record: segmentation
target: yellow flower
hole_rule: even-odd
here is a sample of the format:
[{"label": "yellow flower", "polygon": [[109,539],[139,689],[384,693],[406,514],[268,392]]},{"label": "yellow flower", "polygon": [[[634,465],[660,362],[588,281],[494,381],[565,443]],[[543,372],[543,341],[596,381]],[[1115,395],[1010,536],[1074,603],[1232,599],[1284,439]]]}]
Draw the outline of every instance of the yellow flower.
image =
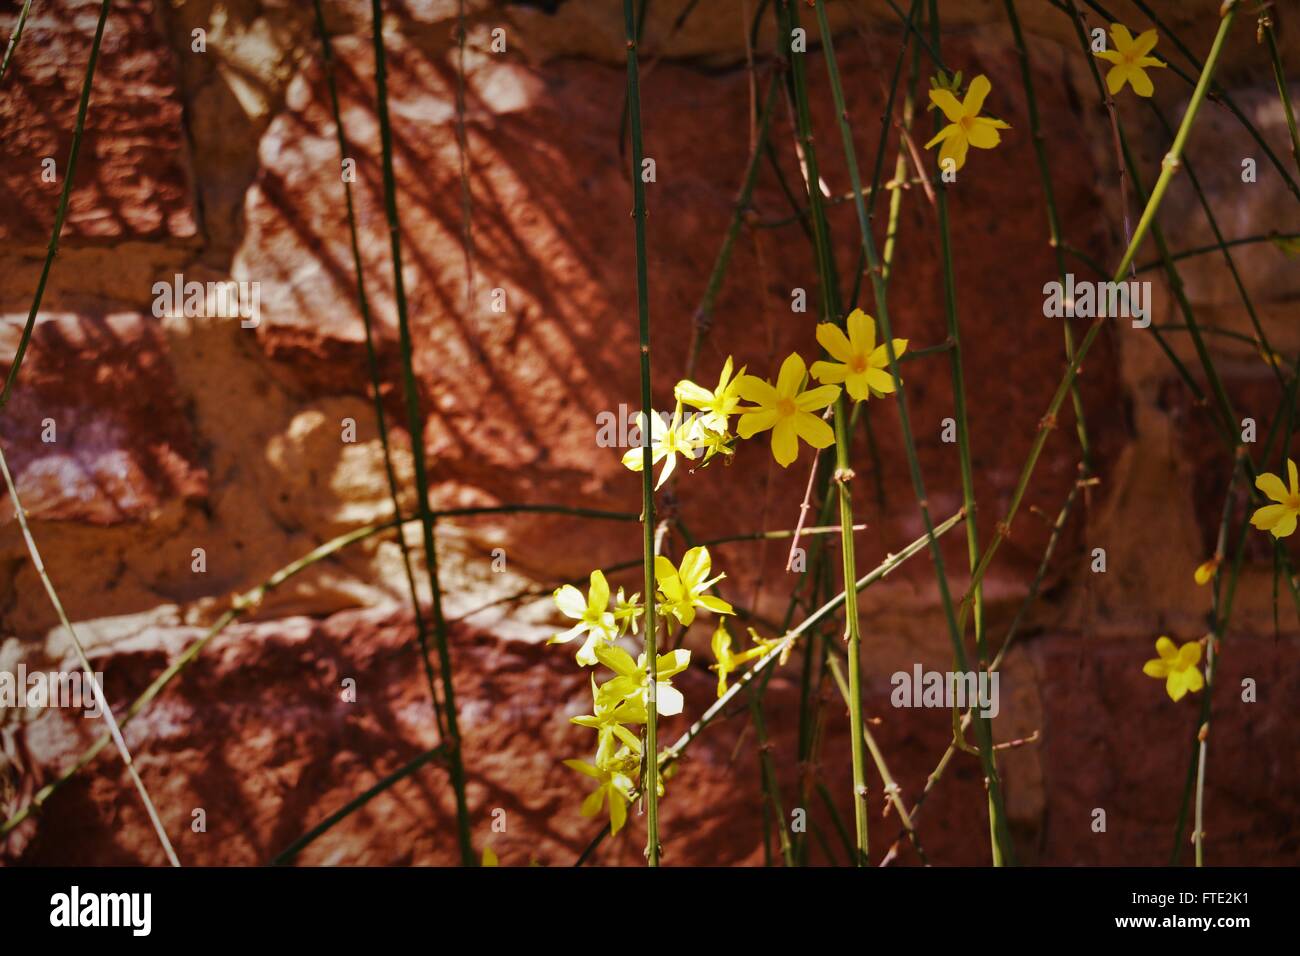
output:
[{"label": "yellow flower", "polygon": [[609,599],[609,587],[602,571],[591,571],[589,596],[584,598],[581,591],[572,585],[565,585],[554,592],[554,601],[562,614],[579,622],[566,631],[553,635],[547,643],[566,643],[583,634],[587,633],[587,639],[577,653],[577,662],[584,667],[596,664],[594,648],[601,643],[612,640],[616,632],[615,614],[607,610]]},{"label": "yellow flower", "polygon": [[[880,397],[895,391],[894,381],[890,371],[886,344],[875,345],[875,323],[873,318],[856,308],[847,318],[848,335],[833,323],[822,323],[817,328],[816,336],[818,341],[836,361],[816,361],[810,368],[810,376],[825,384],[843,384],[850,397],[856,401],[865,401],[871,396]],[[908,342],[904,339],[892,339],[896,359],[905,352]]]},{"label": "yellow flower", "polygon": [[732,606],[720,598],[704,592],[715,583],[727,576],[723,573],[710,578],[711,556],[706,546],[696,546],[684,554],[678,567],[674,567],[670,559],[662,555],[656,557],[654,570],[659,593],[664,599],[658,609],[675,617],[683,627],[688,627],[694,619],[696,607],[718,614],[734,614]]},{"label": "yellow flower", "polygon": [[765,430],[772,429],[771,447],[776,461],[785,468],[797,458],[799,437],[818,450],[834,443],[834,433],[830,426],[813,412],[827,407],[837,399],[840,389],[833,385],[824,385],[804,392],[805,362],[796,352],[787,357],[782,365],[775,385],[751,375],[742,376],[738,385],[741,396],[756,405],[741,407],[738,434],[745,439]]},{"label": "yellow flower", "polygon": [[1297,467],[1294,461],[1287,459],[1290,487],[1285,486],[1279,476],[1269,473],[1259,474],[1255,486],[1277,504],[1260,507],[1251,518],[1251,524],[1258,529],[1268,531],[1276,538],[1288,537],[1295,531],[1300,510],[1300,483],[1297,476]]},{"label": "yellow flower", "polygon": [[599,786],[584,800],[580,813],[585,817],[595,817],[608,799],[611,835],[616,835],[626,822],[628,806],[633,796],[640,763],[639,755],[631,752],[628,747],[622,747],[615,753],[609,753],[605,747],[597,755],[595,766],[580,760],[565,760],[564,765],[597,781]]},{"label": "yellow flower", "polygon": [[1148,56],[1158,41],[1158,33],[1154,28],[1141,33],[1135,40],[1124,24],[1112,23],[1110,32],[1116,49],[1097,52],[1093,55],[1113,64],[1106,76],[1107,87],[1111,95],[1117,94],[1127,81],[1139,96],[1150,97],[1155,87],[1144,70],[1157,67],[1162,68],[1167,65],[1155,57]]},{"label": "yellow flower", "polygon": [[1209,583],[1213,578],[1219,566],[1219,559],[1216,557],[1204,562],[1195,569],[1194,574],[1194,579],[1197,585],[1203,586]]},{"label": "yellow flower", "polygon": [[617,636],[621,637],[630,630],[632,634],[637,634],[639,620],[644,611],[644,606],[638,602],[639,592],[632,595],[630,599],[625,597],[624,588],[620,587],[617,593],[613,614],[617,628]]},{"label": "yellow flower", "polygon": [[[635,664],[628,652],[616,646],[600,646],[595,651],[601,663],[615,672],[616,676],[599,687],[597,707],[617,707],[623,700],[647,709],[646,704],[649,681],[645,654],[640,654]],[[662,717],[680,714],[684,706],[684,696],[669,683],[669,679],[689,667],[690,650],[678,649],[656,657],[656,714]]]},{"label": "yellow flower", "polygon": [[[650,416],[650,441],[652,449],[652,466],[664,459],[665,463],[655,487],[660,488],[672,473],[676,466],[677,454],[693,460],[697,455],[693,443],[682,426],[682,406],[679,400],[670,424],[665,425],[660,415],[652,412]],[[637,445],[626,452],[622,459],[623,466],[635,472],[640,472],[644,466],[644,446],[638,441]],[[638,416],[638,427],[642,437],[645,433],[646,415],[642,412]]]},{"label": "yellow flower", "polygon": [[497,855],[490,846],[485,846],[482,853],[481,866],[486,867],[499,867],[499,862]]},{"label": "yellow flower", "polygon": [[1201,655],[1201,647],[1197,641],[1188,642],[1180,648],[1176,648],[1173,641],[1166,636],[1160,636],[1156,643],[1158,658],[1147,661],[1143,667],[1143,673],[1150,677],[1166,680],[1166,690],[1172,700],[1179,701],[1188,691],[1197,692],[1203,688],[1204,680],[1198,666]]},{"label": "yellow flower", "polygon": [[711,391],[689,380],[683,380],[677,383],[674,391],[675,399],[706,413],[701,417],[705,427],[724,434],[727,429],[729,416],[735,413],[740,401],[740,396],[737,388],[740,378],[745,375],[745,366],[732,379],[733,359],[728,356],[722,369],[716,389]]},{"label": "yellow flower", "polygon": [[1009,129],[1011,125],[1001,120],[978,115],[991,88],[991,84],[983,74],[973,79],[963,101],[959,101],[955,95],[947,89],[938,88],[929,90],[930,101],[943,112],[950,124],[942,128],[924,147],[928,149],[939,143],[943,143],[939,153],[940,166],[947,158],[955,161],[954,171],[963,168],[969,147],[992,149],[1000,143],[999,129]]},{"label": "yellow flower", "polygon": [[780,662],[784,665],[793,642],[790,638],[770,639],[762,639],[752,628],[748,629],[755,645],[751,648],[736,655],[731,651],[732,639],[723,621],[719,621],[712,638],[711,645],[716,663],[709,667],[718,673],[717,697],[721,698],[726,693],[728,676],[746,662],[765,655],[779,645],[785,644]]},{"label": "yellow flower", "polygon": [[734,437],[726,430],[725,425],[719,430],[716,421],[711,421],[707,415],[693,415],[685,427],[687,439],[693,448],[704,452],[703,457],[700,461],[701,468],[718,454],[729,455],[733,453],[732,442]]},{"label": "yellow flower", "polygon": [[646,722],[647,715],[644,707],[639,701],[614,699],[609,695],[601,696],[593,675],[591,685],[594,703],[594,713],[570,718],[572,723],[598,730],[598,749],[606,747],[610,737],[616,737],[623,743],[633,750],[639,752],[640,743],[638,738],[622,724]]}]

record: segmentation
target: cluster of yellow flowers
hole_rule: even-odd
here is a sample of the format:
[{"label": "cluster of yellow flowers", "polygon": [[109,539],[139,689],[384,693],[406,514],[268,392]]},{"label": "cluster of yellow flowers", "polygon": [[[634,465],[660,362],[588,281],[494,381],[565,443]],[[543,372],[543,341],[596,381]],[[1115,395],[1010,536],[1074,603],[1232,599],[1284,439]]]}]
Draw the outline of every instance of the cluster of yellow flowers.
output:
[{"label": "cluster of yellow flowers", "polygon": [[[565,643],[585,637],[575,657],[581,666],[603,665],[614,675],[600,685],[592,674],[593,713],[572,718],[573,723],[597,730],[595,763],[567,759],[564,764],[596,781],[597,787],[585,800],[580,811],[587,817],[595,816],[607,804],[611,833],[617,833],[626,822],[628,807],[640,786],[642,740],[628,726],[645,724],[650,686],[645,654],[635,659],[615,642],[629,633],[637,634],[645,609],[636,593],[628,599],[620,588],[611,606],[610,588],[602,571],[592,571],[586,596],[571,584],[555,590],[553,599],[562,614],[577,623],[552,637],[550,643]],[[721,615],[734,613],[730,603],[705,592],[726,575],[711,575],[713,562],[706,546],[689,549],[677,567],[665,556],[655,558],[656,613],[668,622],[671,635],[674,621],[682,630],[690,626],[699,608]],[[658,716],[675,716],[683,711],[684,698],[670,680],[690,664],[690,650],[679,648],[657,656],[653,698]]]},{"label": "cluster of yellow flowers", "polygon": [[[885,344],[877,345],[874,319],[857,308],[847,318],[848,334],[832,323],[819,324],[816,336],[833,360],[814,362],[810,370],[798,352],[787,355],[774,382],[748,374],[743,366],[733,378],[733,358],[727,357],[716,387],[712,390],[686,379],[675,385],[676,410],[667,424],[657,412],[649,416],[652,465],[664,464],[655,487],[659,488],[676,468],[678,455],[702,465],[717,454],[733,454],[735,438],[748,439],[770,429],[772,453],[783,468],[797,459],[799,439],[820,450],[834,443],[833,429],[817,414],[837,401],[842,386],[856,402],[894,392]],[[624,466],[640,472],[645,460],[639,440],[622,458]],[[893,339],[895,355],[900,357],[907,348],[907,339]],[[730,432],[730,417],[739,415],[735,435]],[[684,419],[682,405],[700,410]],[[807,388],[809,374],[822,385]],[[644,434],[646,415],[639,415],[639,428]]]},{"label": "cluster of yellow flowers", "polygon": [[[985,75],[973,78],[963,98],[957,97],[961,84],[961,72],[950,78],[941,74],[931,79],[932,88],[928,93],[932,109],[939,108],[948,122],[924,147],[928,149],[940,144],[939,165],[954,172],[964,167],[970,147],[992,149],[1000,144],[1000,130],[1011,129],[1009,124],[997,118],[980,115],[986,98],[991,91],[991,84]],[[1151,97],[1155,86],[1145,70],[1166,67],[1165,63],[1150,54],[1158,41],[1158,32],[1151,28],[1135,38],[1125,25],[1113,22],[1109,31],[1114,49],[1096,50],[1094,55],[1112,65],[1106,75],[1107,89],[1112,96],[1120,92],[1127,83],[1138,96]]]}]

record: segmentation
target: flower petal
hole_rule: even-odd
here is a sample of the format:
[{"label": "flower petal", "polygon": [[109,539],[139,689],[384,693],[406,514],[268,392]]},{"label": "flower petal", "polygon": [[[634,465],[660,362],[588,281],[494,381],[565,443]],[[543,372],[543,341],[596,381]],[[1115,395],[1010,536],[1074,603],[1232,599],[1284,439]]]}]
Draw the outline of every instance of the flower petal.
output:
[{"label": "flower petal", "polygon": [[554,634],[547,642],[549,644],[560,644],[567,643],[581,634],[588,629],[587,623],[579,623],[566,631]]},{"label": "flower petal", "polygon": [[853,349],[850,340],[841,328],[832,323],[826,322],[818,324],[816,331],[817,342],[835,359],[841,362],[847,363],[852,359]]},{"label": "flower petal", "polygon": [[683,671],[689,666],[691,654],[689,650],[684,648],[679,648],[656,657],[656,675],[657,681],[662,682]]},{"label": "flower petal", "polygon": [[677,383],[674,390],[674,396],[676,400],[701,409],[707,408],[713,402],[714,394],[707,389],[689,380],[682,380]]},{"label": "flower petal", "polygon": [[1137,66],[1129,68],[1128,77],[1131,85],[1135,93],[1142,97],[1150,97],[1154,91],[1154,85],[1152,81],[1145,71]]},{"label": "flower petal", "polygon": [[711,567],[711,557],[706,547],[698,546],[688,550],[681,559],[678,570],[678,575],[691,590],[697,589],[700,583],[707,577]]},{"label": "flower petal", "polygon": [[1258,489],[1274,502],[1282,502],[1286,500],[1288,492],[1286,487],[1278,476],[1271,473],[1262,473],[1257,478],[1255,484]]},{"label": "flower petal", "polygon": [[1275,504],[1259,508],[1251,518],[1251,524],[1258,529],[1267,531],[1272,529],[1281,521],[1288,511],[1285,505]]},{"label": "flower petal", "polygon": [[1172,664],[1177,660],[1177,650],[1176,646],[1172,640],[1166,636],[1160,636],[1157,640],[1156,647],[1157,652],[1160,658]]},{"label": "flower petal", "polygon": [[984,74],[975,77],[971,82],[962,104],[963,114],[970,117],[976,116],[981,112],[986,98],[991,89],[991,83]]},{"label": "flower petal", "polygon": [[875,346],[876,325],[874,318],[868,315],[862,309],[854,309],[849,315],[846,321],[849,334],[849,338],[855,352],[866,354],[870,353]]},{"label": "flower petal", "polygon": [[1154,27],[1141,33],[1134,41],[1131,53],[1136,57],[1141,57],[1151,52],[1158,42],[1158,32]]},{"label": "flower petal", "polygon": [[964,131],[959,131],[958,133],[946,140],[940,150],[939,156],[940,166],[944,167],[944,161],[948,159],[954,160],[953,171],[959,170],[965,165],[969,143]]},{"label": "flower petal", "polygon": [[776,386],[776,390],[779,396],[792,398],[798,394],[799,389],[803,382],[806,369],[805,362],[798,353],[791,353],[784,361],[779,372]]},{"label": "flower petal", "polygon": [[675,469],[677,457],[675,454],[668,454],[665,464],[655,485],[655,490],[658,490],[664,484]]},{"label": "flower petal", "polygon": [[734,610],[730,604],[718,597],[706,594],[698,596],[698,603],[705,608],[717,614],[735,614]]},{"label": "flower petal", "polygon": [[797,458],[798,452],[797,434],[793,420],[789,418],[785,418],[776,423],[772,432],[771,446],[775,460],[783,467],[787,467]]},{"label": "flower petal", "polygon": [[932,148],[933,146],[946,140],[958,132],[961,128],[954,123],[943,127],[928,141],[925,144],[923,148],[928,149]]},{"label": "flower petal", "polygon": [[1163,679],[1167,677],[1170,671],[1170,665],[1166,661],[1159,659],[1152,659],[1144,663],[1143,668],[1143,673],[1150,677]]},{"label": "flower petal", "polygon": [[580,591],[573,585],[567,584],[555,590],[553,597],[558,608],[565,616],[575,620],[583,617],[587,607],[587,601]]},{"label": "flower petal", "polygon": [[600,771],[595,767],[583,761],[575,759],[563,760],[563,764],[578,772],[595,779],[600,779],[602,775]]},{"label": "flower petal", "polygon": [[623,455],[621,460],[624,467],[635,472],[639,472],[643,470],[644,464],[644,452],[642,447],[637,446],[630,449]]},{"label": "flower petal", "polygon": [[847,365],[840,363],[820,360],[813,363],[809,370],[812,378],[825,384],[838,384],[845,381],[848,370]]},{"label": "flower petal", "polygon": [[1201,658],[1201,645],[1197,642],[1193,641],[1183,645],[1179,650],[1178,658],[1181,664],[1186,667],[1195,667],[1199,662]]},{"label": "flower petal", "polygon": [[968,138],[971,146],[983,149],[990,149],[996,147],[1000,142],[1000,135],[996,126],[988,118],[980,117],[973,122],[968,134]]},{"label": "flower petal", "polygon": [[1278,539],[1290,536],[1296,530],[1297,522],[1297,512],[1288,508],[1275,525],[1270,529],[1272,534]]},{"label": "flower petal", "polygon": [[737,393],[744,399],[762,406],[770,406],[775,405],[779,397],[774,387],[763,379],[750,375],[741,375],[736,382]]},{"label": "flower petal", "polygon": [[1170,697],[1176,702],[1186,695],[1188,689],[1187,682],[1183,672],[1177,671],[1171,671],[1166,680],[1166,690]]},{"label": "flower petal", "polygon": [[588,604],[588,608],[603,612],[608,605],[610,592],[608,583],[601,570],[592,570],[589,579],[590,586]]},{"label": "flower petal", "polygon": [[797,435],[802,438],[813,447],[818,449],[829,447],[835,441],[833,428],[820,418],[808,412],[800,412],[794,416],[794,425]]},{"label": "flower petal", "polygon": [[610,828],[611,836],[616,835],[626,823],[627,815],[627,800],[617,791],[611,790],[609,801],[610,819]]},{"label": "flower petal", "polygon": [[658,714],[662,716],[674,716],[680,714],[684,708],[684,698],[681,692],[666,682],[659,682],[656,686],[656,709]]},{"label": "flower petal", "polygon": [[867,371],[847,376],[844,382],[845,390],[853,401],[867,401],[870,396]]},{"label": "flower petal", "polygon": [[822,409],[833,403],[839,397],[840,389],[837,385],[822,385],[801,393],[795,398],[795,406],[802,411],[809,412]]},{"label": "flower petal", "polygon": [[950,123],[958,123],[963,115],[962,104],[953,93],[945,89],[930,89],[929,94],[930,101],[941,110]]},{"label": "flower petal", "polygon": [[865,375],[868,385],[878,393],[889,394],[895,392],[895,385],[893,377],[888,370],[880,368],[870,368]]},{"label": "flower petal", "polygon": [[775,409],[763,408],[749,412],[744,412],[738,420],[737,433],[741,439],[748,439],[758,433],[773,427],[779,415]]},{"label": "flower petal", "polygon": [[1108,92],[1112,95],[1117,94],[1123,87],[1128,75],[1128,67],[1122,63],[1111,68],[1108,72],[1106,77],[1106,81]]},{"label": "flower petal", "polygon": [[[621,648],[613,645],[598,646],[595,650],[596,657],[599,661],[622,678],[637,678],[641,672],[637,667],[630,654]],[[600,689],[604,690],[617,682],[618,678],[614,678]]]}]

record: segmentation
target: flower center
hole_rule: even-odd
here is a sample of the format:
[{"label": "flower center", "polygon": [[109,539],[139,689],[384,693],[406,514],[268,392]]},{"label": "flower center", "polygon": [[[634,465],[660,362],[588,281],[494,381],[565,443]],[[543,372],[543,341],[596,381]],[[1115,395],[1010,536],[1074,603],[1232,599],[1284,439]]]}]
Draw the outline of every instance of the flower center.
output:
[{"label": "flower center", "polygon": [[861,373],[867,370],[869,364],[867,355],[862,354],[854,354],[850,362],[850,367],[854,372]]},{"label": "flower center", "polygon": [[783,418],[795,415],[798,409],[793,399],[784,397],[777,400],[776,409],[778,416]]},{"label": "flower center", "polygon": [[968,115],[963,115],[959,122],[960,126],[964,131],[969,132],[973,126],[975,117]]},{"label": "flower center", "polygon": [[1283,503],[1286,508],[1293,511],[1300,512],[1300,495],[1288,495]]}]

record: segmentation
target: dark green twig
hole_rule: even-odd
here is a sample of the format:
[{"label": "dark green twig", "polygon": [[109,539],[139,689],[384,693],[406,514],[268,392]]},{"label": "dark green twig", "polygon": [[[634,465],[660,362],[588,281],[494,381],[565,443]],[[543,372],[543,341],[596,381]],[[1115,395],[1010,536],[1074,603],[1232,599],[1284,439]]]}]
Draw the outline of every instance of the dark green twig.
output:
[{"label": "dark green twig", "polygon": [[438,572],[433,517],[431,512],[423,430],[424,426],[413,362],[413,349],[403,275],[400,225],[396,196],[391,125],[389,115],[381,0],[371,0],[378,115],[382,150],[385,211],[389,230],[396,304],[402,357],[403,382],[426,564],[432,597],[435,638],[442,684],[448,767],[457,807],[457,834],[463,866],[477,865],[470,836],[470,820],[465,788],[465,775],[446,622],[444,618]]},{"label": "dark green twig", "polygon": [[32,4],[32,0],[24,0],[16,24],[6,48],[3,59],[0,63],[0,83],[2,83],[15,48],[21,36]]},{"label": "dark green twig", "polygon": [[[51,269],[56,255],[74,181],[94,76],[105,26],[112,0],[102,0],[98,19],[80,97],[69,156],[64,173],[64,182],[46,255],[32,304],[0,395],[0,411],[6,406],[27,350]],[[14,42],[11,38],[11,49]]]},{"label": "dark green twig", "polygon": [[294,841],[284,850],[270,861],[269,866],[282,866],[291,863],[300,852],[343,820],[366,805],[372,800],[431,761],[442,757],[445,749],[445,744],[440,744],[421,754],[397,770],[386,776]]}]

